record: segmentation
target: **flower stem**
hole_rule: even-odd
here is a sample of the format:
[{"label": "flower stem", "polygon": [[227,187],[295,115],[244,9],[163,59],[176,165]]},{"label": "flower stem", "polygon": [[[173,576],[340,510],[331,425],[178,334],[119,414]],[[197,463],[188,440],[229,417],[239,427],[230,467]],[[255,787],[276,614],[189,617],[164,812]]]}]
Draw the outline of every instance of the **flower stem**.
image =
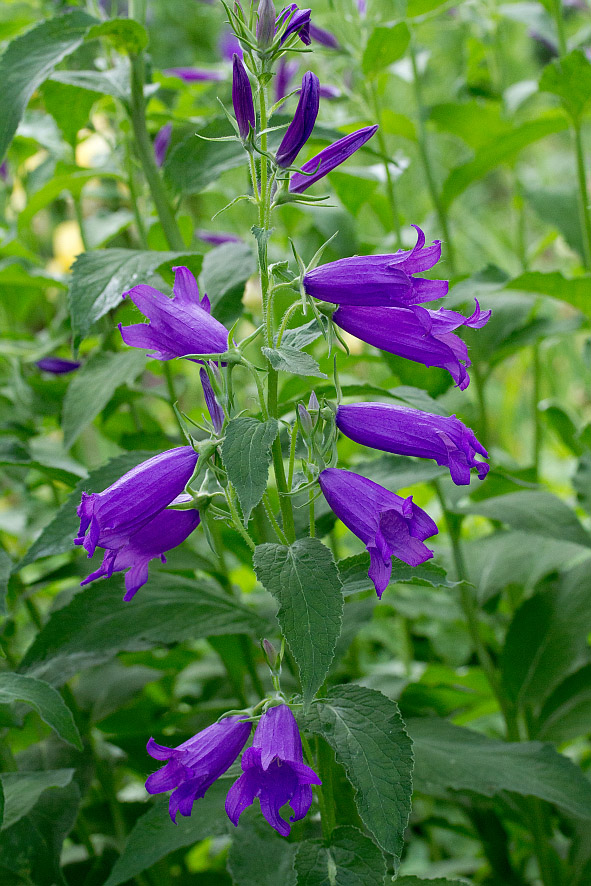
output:
[{"label": "flower stem", "polygon": [[396,243],[397,249],[402,249],[402,243],[400,221],[393,177],[390,169],[388,149],[383,130],[382,117],[382,111],[377,88],[375,81],[372,81],[370,89],[376,119],[379,124],[379,128],[377,132],[377,139],[383,159],[384,168],[386,177],[386,188],[392,216],[393,226],[396,238]]},{"label": "flower stem", "polygon": [[281,544],[289,545],[289,542],[279,525],[274,515],[271,503],[267,492],[263,497],[263,503],[266,514]]},{"label": "flower stem", "polygon": [[174,405],[178,399],[175,392],[173,375],[168,361],[164,361],[164,372],[171,409],[174,414],[175,421],[181,433],[181,438],[184,439],[185,433],[182,423],[177,412],[174,408]]},{"label": "flower stem", "polygon": [[579,211],[580,211],[584,253],[583,257],[585,269],[591,271],[591,217],[589,205],[590,201],[587,179],[580,121],[573,121],[573,132],[575,144],[578,182],[579,186]]},{"label": "flower stem", "polygon": [[237,509],[234,496],[235,496],[234,490],[231,484],[228,485],[225,491],[227,504],[233,519],[234,526],[252,551],[256,549],[256,544],[250,536],[248,532],[244,527]]}]

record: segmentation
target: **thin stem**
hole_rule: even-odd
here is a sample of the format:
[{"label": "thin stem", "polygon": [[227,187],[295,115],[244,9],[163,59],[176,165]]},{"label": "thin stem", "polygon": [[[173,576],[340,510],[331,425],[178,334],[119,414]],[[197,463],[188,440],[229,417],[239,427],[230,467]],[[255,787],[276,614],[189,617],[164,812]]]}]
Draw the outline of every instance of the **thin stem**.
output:
[{"label": "thin stem", "polygon": [[73,203],[76,217],[81,237],[82,243],[86,252],[89,251],[89,245],[85,230],[81,201],[81,197],[72,195]]},{"label": "thin stem", "polygon": [[263,503],[266,514],[280,542],[285,545],[289,545],[289,542],[278,523],[274,515],[268,493],[265,493],[263,497]]},{"label": "thin stem", "polygon": [[[272,447],[273,464],[283,522],[283,529],[290,542],[295,541],[296,535],[292,502],[288,495],[288,491],[280,439],[277,435]],[[278,414],[277,392],[278,374],[271,366],[268,373],[268,410],[271,417],[277,418]]]},{"label": "thin stem", "polygon": [[297,443],[298,429],[298,425],[295,421],[291,432],[290,451],[288,472],[287,485],[289,491],[291,491],[293,484],[293,480],[295,465],[295,459]]},{"label": "thin stem", "polygon": [[287,310],[284,315],[281,322],[277,335],[277,343],[276,345],[278,349],[281,344],[282,340],[288,324],[291,317],[301,306],[299,302],[294,302]]},{"label": "thin stem", "polygon": [[589,205],[590,201],[583,148],[581,126],[579,121],[573,121],[573,132],[574,136],[579,190],[579,207],[583,237],[584,257],[583,255],[585,270],[591,270],[591,217]]},{"label": "thin stem", "polygon": [[533,463],[536,482],[539,475],[539,470],[542,430],[542,423],[539,409],[541,378],[540,351],[540,347],[539,343],[534,343],[532,350],[532,369],[533,381],[532,406],[534,430],[533,439]]},{"label": "thin stem", "polygon": [[248,532],[244,527],[237,509],[234,497],[235,493],[231,484],[228,485],[225,491],[226,499],[235,527],[253,552],[256,548],[256,544],[250,536]]},{"label": "thin stem", "polygon": [[164,361],[164,372],[171,408],[174,414],[175,421],[180,431],[182,439],[185,435],[185,432],[182,423],[178,414],[173,405],[178,401],[174,386],[174,378],[168,361]]},{"label": "thin stem", "polygon": [[263,384],[258,371],[254,365],[247,363],[247,367],[252,375],[256,385],[263,418],[265,421],[269,418],[267,407],[265,400],[265,396]]},{"label": "thin stem", "polygon": [[[318,785],[314,785],[319,805],[322,831],[323,837],[327,840],[329,839],[333,829],[330,822],[333,821],[333,810],[328,808],[322,786]],[[301,734],[302,745],[307,762],[310,767],[316,771],[316,764],[308,740],[302,732]]]},{"label": "thin stem", "polygon": [[479,427],[479,433],[480,441],[485,448],[487,447],[489,435],[489,428],[487,408],[485,394],[485,380],[479,366],[476,362],[472,364],[471,371],[478,403],[480,416]]},{"label": "thin stem", "polygon": [[310,537],[314,538],[316,534],[315,523],[315,500],[314,489],[311,487],[309,490],[309,529]]},{"label": "thin stem", "polygon": [[374,108],[375,115],[379,124],[379,128],[377,132],[377,139],[383,159],[384,168],[386,177],[386,188],[392,216],[393,226],[396,238],[396,245],[398,249],[402,248],[401,228],[394,183],[390,168],[388,150],[382,124],[382,114],[378,91],[375,81],[372,81],[370,89]]},{"label": "thin stem", "polygon": [[127,180],[132,208],[139,239],[142,249],[148,249],[147,231],[139,207],[139,197],[136,185],[135,177],[134,162],[131,151],[130,143],[130,139],[126,137],[125,142]]}]

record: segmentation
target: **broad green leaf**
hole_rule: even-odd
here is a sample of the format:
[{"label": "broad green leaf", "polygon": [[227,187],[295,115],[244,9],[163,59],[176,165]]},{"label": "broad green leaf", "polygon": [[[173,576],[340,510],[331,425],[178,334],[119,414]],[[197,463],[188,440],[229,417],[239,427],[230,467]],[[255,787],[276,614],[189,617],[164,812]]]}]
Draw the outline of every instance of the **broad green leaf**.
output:
[{"label": "broad green leaf", "polygon": [[562,58],[554,60],[546,66],[542,74],[539,85],[541,91],[553,93],[559,97],[565,109],[575,121],[579,120],[591,98],[591,64],[582,49],[575,49]]},{"label": "broad green leaf", "polygon": [[102,37],[108,39],[119,52],[127,54],[138,54],[148,46],[148,35],[145,28],[136,20],[129,18],[115,18],[93,26],[88,33],[86,39],[90,40]]},{"label": "broad green leaf", "polygon": [[402,57],[405,53],[410,41],[410,34],[408,26],[403,22],[390,26],[378,26],[372,31],[363,55],[362,64],[363,73],[369,77],[373,77]]},{"label": "broad green leaf", "polygon": [[498,166],[512,163],[523,149],[548,135],[563,131],[568,128],[568,119],[560,112],[546,114],[533,121],[528,121],[518,126],[503,137],[487,143],[477,150],[473,159],[453,169],[444,182],[441,198],[444,208],[449,208],[453,201],[473,183],[481,179]]},{"label": "broad green leaf", "polygon": [[232,843],[228,857],[228,868],[236,886],[296,886],[296,877],[293,865],[297,844],[290,844],[275,834],[261,815],[249,810],[242,814],[239,826],[234,833]]},{"label": "broad green leaf", "polygon": [[413,876],[404,876],[397,878],[396,882],[397,886],[470,886],[468,881],[456,879],[451,880],[442,878],[427,879],[423,879]]},{"label": "broad green leaf", "polygon": [[[60,174],[53,177],[28,198],[26,205],[18,217],[19,230],[23,233],[30,227],[32,220],[37,213],[55,201],[62,193],[67,192],[74,197],[79,197],[87,183],[97,178],[97,170],[77,170],[71,172]],[[119,173],[108,169],[100,170],[100,178],[118,181],[122,179]]]},{"label": "broad green leaf", "polygon": [[320,841],[307,841],[300,844],[295,860],[295,867],[297,878],[297,886],[383,886],[386,872],[384,857],[377,846],[357,828],[349,826],[335,828],[330,837],[330,844],[326,846]]},{"label": "broad green leaf", "polygon": [[71,782],[75,769],[60,769],[58,770],[45,770],[29,772],[13,772],[0,774],[0,779],[4,791],[5,803],[2,829],[6,829],[24,817],[36,804],[43,792],[50,788],[65,787]]},{"label": "broad green leaf", "polygon": [[331,552],[319,539],[309,538],[296,541],[289,547],[276,544],[259,545],[254,553],[253,564],[258,580],[280,603],[278,618],[282,631],[299,667],[305,705],[309,703],[324,681],[333,658],[342,623],[343,603],[341,582]]},{"label": "broad green leaf", "polygon": [[[441,566],[428,562],[416,567],[411,567],[396,558],[393,558],[390,585],[401,583],[407,584],[428,585],[432,587],[450,587],[446,572]],[[363,553],[338,561],[338,566],[343,586],[343,592],[345,596],[373,589],[374,585],[368,576],[368,572],[370,559],[368,554]]]},{"label": "broad green leaf", "polygon": [[8,587],[8,583],[13,566],[12,561],[8,554],[0,547],[0,616],[5,615],[6,613],[6,595]]},{"label": "broad green leaf", "polygon": [[93,92],[73,86],[58,82],[50,79],[46,81],[42,89],[45,106],[47,110],[55,120],[65,139],[71,145],[75,145],[78,132],[87,124],[93,104],[101,95],[97,92]]},{"label": "broad green leaf", "polygon": [[236,490],[243,512],[245,525],[247,525],[252,509],[260,502],[267,487],[268,472],[272,457],[271,448],[279,430],[277,421],[273,419],[264,422],[248,417],[238,417],[230,421],[227,426],[221,452],[223,462],[228,474],[228,478]]},{"label": "broad green leaf", "polygon": [[587,664],[565,679],[546,700],[539,716],[536,737],[545,740],[560,743],[572,740],[591,731],[591,664]]},{"label": "broad green leaf", "polygon": [[591,513],[591,452],[587,451],[581,456],[577,466],[576,472],[573,478],[573,486],[576,492],[579,503],[588,513]]},{"label": "broad green leaf", "polygon": [[72,277],[68,297],[73,330],[78,340],[87,335],[94,323],[114,308],[121,304],[123,293],[138,284],[147,282],[157,269],[165,267],[169,268],[186,260],[190,260],[192,269],[195,274],[201,257],[196,253],[141,251],[117,248],[88,252],[79,256],[72,269]]},{"label": "broad green leaf", "polygon": [[413,121],[408,117],[389,108],[382,110],[382,126],[385,133],[391,135],[395,135],[403,137],[411,141],[417,141],[417,136],[416,127]]},{"label": "broad green leaf", "polygon": [[208,294],[212,307],[212,314],[222,322],[232,323],[240,314],[242,309],[242,299],[246,282],[256,271],[257,266],[255,256],[251,248],[245,244],[237,243],[226,243],[212,250],[204,255],[200,282],[204,292]]},{"label": "broad green leaf", "polygon": [[570,247],[581,256],[584,254],[584,247],[579,212],[578,194],[573,190],[562,190],[525,187],[523,191],[524,196],[541,220],[560,232]]},{"label": "broad green leaf", "polygon": [[423,15],[436,9],[446,3],[446,0],[407,0],[406,13],[407,17],[414,17]]},{"label": "broad green leaf", "polygon": [[262,348],[262,352],[268,360],[273,369],[295,375],[327,378],[327,375],[321,371],[318,362],[310,354],[288,345],[283,344],[278,348],[270,348],[266,347]]},{"label": "broad green leaf", "polygon": [[282,339],[282,346],[288,345],[293,348],[300,350],[307,346],[318,339],[323,334],[316,318],[303,325],[286,330]]},{"label": "broad green leaf", "polygon": [[204,797],[196,801],[191,817],[178,816],[176,826],[168,816],[168,797],[159,797],[145,814],[137,820],[128,838],[123,852],[116,862],[104,886],[117,886],[133,879],[136,875],[149,868],[158,861],[177,849],[190,846],[207,837],[227,834],[228,821],[224,808],[224,800],[230,783],[223,780],[217,782],[209,789]]},{"label": "broad green leaf", "polygon": [[362,206],[370,202],[378,187],[378,178],[372,170],[366,172],[365,168],[356,169],[351,166],[330,173],[330,181],[339,199],[343,205],[353,216],[357,217]]},{"label": "broad green leaf", "polygon": [[46,273],[35,268],[29,269],[23,267],[16,259],[2,264],[4,265],[0,269],[0,291],[5,291],[8,297],[9,292],[14,292],[15,288],[23,289],[28,289],[32,288],[36,289],[45,290],[49,287],[54,287],[62,291],[66,286],[64,282]]},{"label": "broad green leaf", "polygon": [[118,652],[145,650],[155,646],[177,643],[189,638],[245,633],[262,636],[266,625],[255,613],[226,595],[219,595],[205,579],[197,581],[154,570],[147,583],[132,602],[122,603],[123,587],[120,577],[101,581],[100,586],[91,586],[76,595],[68,605],[54,612],[27,652],[21,666],[24,671],[41,676],[58,686],[80,670],[112,659]]},{"label": "broad green leaf", "polygon": [[79,47],[89,29],[97,20],[79,9],[42,22],[11,42],[0,60],[0,81],[2,85],[0,96],[0,162],[3,158],[17,128],[20,120],[33,93],[49,76],[60,61]]},{"label": "broad green leaf", "polygon": [[18,565],[18,570],[41,558],[65,552],[74,548],[73,541],[77,534],[79,520],[76,510],[81,500],[81,492],[102,492],[129,470],[151,457],[154,453],[138,451],[119,456],[91,472],[87,478],[82,479],[63,505],[44,529]]},{"label": "broad green leaf", "polygon": [[5,805],[5,800],[4,791],[1,778],[0,781],[0,830],[2,827],[4,819]]},{"label": "broad green leaf", "polygon": [[130,68],[128,60],[123,58],[115,66],[104,71],[86,70],[56,71],[50,79],[57,82],[112,96],[124,102],[130,101]]},{"label": "broad green leaf", "polygon": [[124,384],[133,382],[145,367],[146,355],[140,350],[130,348],[119,352],[99,352],[92,356],[79,371],[74,374],[68,388],[64,399],[62,424],[64,435],[64,445],[68,450],[80,434],[108,404],[116,390]]},{"label": "broad green leaf", "polygon": [[539,742],[510,743],[490,738],[474,731],[458,727],[445,720],[437,718],[412,718],[407,721],[407,728],[412,738],[415,757],[414,781],[416,790],[437,796],[447,796],[449,791],[465,791],[491,797],[507,790],[523,796],[533,796],[554,804],[566,813],[580,818],[591,819],[591,785],[582,772],[570,759],[561,755],[550,745]]},{"label": "broad green leaf", "polygon": [[462,139],[475,151],[490,143],[493,139],[504,138],[511,130],[511,124],[502,117],[502,105],[498,102],[473,100],[463,102],[447,102],[433,106],[430,111],[429,118],[439,130],[451,133]]},{"label": "broad green leaf", "polygon": [[46,724],[56,732],[62,740],[82,751],[82,745],[80,736],[71,712],[64,702],[61,696],[54,687],[43,681],[23,674],[3,673],[0,676],[0,703],[7,704],[17,701],[26,703],[35,709]]},{"label": "broad green leaf", "polygon": [[205,138],[222,138],[235,134],[226,118],[218,117],[196,133],[193,132],[169,151],[164,164],[165,175],[171,185],[180,192],[187,195],[200,193],[210,184],[216,182],[222,173],[246,164],[245,154],[240,141],[216,142],[206,141]]},{"label": "broad green leaf", "polygon": [[322,735],[335,751],[337,760],[344,766],[348,777],[356,792],[355,798],[360,817],[383,850],[389,853],[399,860],[403,845],[403,836],[410,812],[413,760],[412,746],[396,704],[380,693],[354,684],[334,687],[326,698],[313,705],[306,724],[311,731]]},{"label": "broad green leaf", "polygon": [[568,303],[591,318],[591,276],[583,276],[569,279],[564,277],[559,271],[550,272],[528,271],[518,277],[508,281],[505,288],[515,290],[538,293]]}]

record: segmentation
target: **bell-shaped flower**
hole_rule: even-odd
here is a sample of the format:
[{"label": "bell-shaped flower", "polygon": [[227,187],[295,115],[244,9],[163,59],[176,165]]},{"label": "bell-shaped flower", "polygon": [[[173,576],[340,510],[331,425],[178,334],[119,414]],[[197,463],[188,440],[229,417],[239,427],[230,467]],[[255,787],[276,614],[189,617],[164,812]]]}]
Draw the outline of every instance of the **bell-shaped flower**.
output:
[{"label": "bell-shaped flower", "polygon": [[432,311],[417,305],[411,308],[391,307],[363,307],[347,305],[340,306],[332,316],[333,321],[342,329],[373,346],[429,367],[436,366],[447,370],[461,390],[465,389],[470,381],[467,369],[471,364],[466,343],[452,332],[460,326],[479,328],[485,325],[491,315],[491,311],[481,311],[477,301],[476,310],[468,319],[456,312],[444,309]]},{"label": "bell-shaped flower", "polygon": [[170,504],[182,493],[192,476],[198,457],[196,452],[188,445],[163,452],[138,465],[101,493],[82,493],[81,503],[77,510],[81,522],[75,544],[84,546],[90,558],[97,547],[117,550],[126,545],[134,534]]},{"label": "bell-shaped flower", "polygon": [[423,510],[413,503],[412,496],[404,499],[365,477],[343,469],[329,468],[319,474],[319,483],[326,500],[337,517],[365,544],[370,557],[370,566],[368,574],[380,599],[391,578],[393,555],[414,568],[432,557],[433,553],[423,542],[428,538],[439,533],[436,524]]},{"label": "bell-shaped flower", "polygon": [[217,354],[225,352],[228,346],[228,332],[222,324],[210,315],[210,305],[207,296],[200,299],[197,283],[191,272],[185,267],[176,267],[173,298],[168,297],[152,286],[140,283],[122,296],[129,296],[139,310],[149,319],[151,323],[118,327],[124,341],[128,346],[151,350],[150,356],[160,360],[168,360],[192,354]]},{"label": "bell-shaped flower", "polygon": [[449,467],[452,479],[456,485],[469,485],[471,468],[477,468],[479,479],[484,479],[489,469],[489,465],[476,459],[476,453],[488,458],[488,453],[477,439],[473,431],[464,425],[455,415],[448,417],[437,415],[406,407],[377,403],[340,405],[337,410],[336,423],[341,432],[354,441],[372,448],[403,455],[434,459],[437,464]]},{"label": "bell-shaped flower", "polygon": [[230,819],[237,827],[241,813],[259,797],[262,814],[270,825],[282,836],[289,836],[291,827],[279,814],[282,807],[288,802],[294,812],[289,821],[296,821],[305,817],[312,803],[312,784],[321,784],[320,779],[310,767],[304,764],[301,739],[295,719],[288,705],[280,705],[270,709],[262,716],[256,729],[252,745],[243,755],[241,762],[243,773],[230,789],[227,796],[225,809]]},{"label": "bell-shaped flower", "polygon": [[338,304],[387,306],[392,305],[403,306],[436,300],[446,295],[448,290],[447,281],[418,278],[415,274],[428,270],[437,264],[441,256],[441,241],[436,241],[426,248],[424,232],[414,224],[418,234],[417,245],[411,250],[401,250],[394,254],[347,257],[318,267],[304,275],[303,281],[306,292],[313,297]]},{"label": "bell-shaped flower", "polygon": [[43,371],[56,375],[61,375],[70,373],[80,368],[81,364],[80,362],[56,357],[46,357],[36,362],[36,366]]},{"label": "bell-shaped flower", "polygon": [[306,143],[313,130],[319,109],[319,79],[313,72],[309,71],[303,77],[300,95],[296,111],[292,120],[282,140],[276,155],[277,165],[283,168],[291,166],[302,148]]},{"label": "bell-shaped flower", "polygon": [[176,823],[176,815],[179,810],[183,816],[190,816],[194,802],[204,796],[206,792],[217,779],[224,774],[236,759],[249,737],[251,730],[251,724],[242,722],[239,717],[227,717],[203,730],[176,748],[170,748],[158,745],[151,737],[147,745],[147,751],[154,759],[167,762],[161,769],[149,776],[146,782],[146,790],[152,795],[174,789],[170,797],[169,812],[172,821]]},{"label": "bell-shaped flower", "polygon": [[172,124],[168,123],[162,127],[157,134],[154,140],[154,156],[157,164],[160,168],[163,164],[170,145],[172,133]]},{"label": "bell-shaped flower", "polygon": [[236,53],[233,57],[233,74],[232,97],[234,111],[240,135],[243,140],[247,140],[251,127],[254,131],[256,124],[255,111],[254,106],[252,88],[247,72],[242,61]]},{"label": "bell-shaped flower", "polygon": [[302,42],[306,45],[310,45],[311,41],[310,28],[311,9],[306,9],[300,10],[296,3],[292,3],[281,12],[276,21],[276,29],[279,29],[284,22],[289,18],[289,21],[286,30],[281,39],[281,44],[285,43],[291,35],[297,33]]},{"label": "bell-shaped flower", "polygon": [[379,127],[375,125],[363,128],[346,136],[330,145],[310,160],[303,164],[301,173],[294,173],[291,177],[289,187],[290,193],[303,193],[313,184],[325,176],[344,162],[365,144],[377,131]]},{"label": "bell-shaped flower", "polygon": [[[115,572],[126,571],[125,582],[126,592],[123,599],[128,602],[148,580],[148,570],[150,561],[158,558],[166,564],[165,553],[179,546],[196,529],[200,522],[200,514],[196,509],[178,511],[165,509],[129,537],[123,545],[116,549],[106,549],[104,558],[100,567],[81,582],[82,586],[104,576],[109,577]],[[190,496],[178,496],[171,504],[179,503]]]}]

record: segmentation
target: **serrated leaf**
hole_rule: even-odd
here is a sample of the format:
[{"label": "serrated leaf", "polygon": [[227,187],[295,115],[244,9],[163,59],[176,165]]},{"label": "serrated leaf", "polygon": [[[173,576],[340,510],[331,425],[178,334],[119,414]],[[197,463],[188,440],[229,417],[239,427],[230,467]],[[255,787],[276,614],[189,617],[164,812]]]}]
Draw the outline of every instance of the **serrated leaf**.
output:
[{"label": "serrated leaf", "polygon": [[33,707],[44,721],[51,728],[66,742],[82,751],[82,745],[80,736],[71,712],[56,689],[47,683],[35,678],[21,674],[9,673],[1,673],[0,678],[0,703],[7,704],[17,701],[23,702]]},{"label": "serrated leaf", "polygon": [[282,631],[299,667],[305,705],[309,703],[324,681],[333,658],[341,627],[343,608],[343,601],[340,578],[330,550],[319,539],[309,538],[296,541],[290,547],[274,544],[259,545],[254,553],[253,564],[258,580],[280,603],[278,618]]},{"label": "serrated leaf", "polygon": [[412,746],[396,704],[377,691],[352,684],[333,688],[328,697],[314,704],[306,722],[307,728],[323,736],[335,751],[337,759],[344,766],[349,779],[356,791],[356,803],[361,819],[383,850],[391,854],[399,862],[403,844],[403,837],[410,811],[413,761]]},{"label": "serrated leaf", "polygon": [[6,595],[8,587],[8,583],[13,565],[12,561],[8,554],[0,547],[0,616],[5,615],[6,613]]},{"label": "serrated leaf", "polygon": [[287,329],[284,334],[282,340],[282,346],[287,345],[299,351],[316,340],[322,335],[322,331],[317,320],[315,319],[301,326]]},{"label": "serrated leaf", "polygon": [[262,817],[251,810],[242,814],[239,827],[235,830],[228,858],[228,868],[236,886],[296,886],[296,877],[293,865],[297,844],[290,844],[276,834]]},{"label": "serrated leaf", "polygon": [[0,780],[4,791],[5,803],[2,829],[6,829],[24,817],[36,804],[43,792],[49,788],[66,787],[72,780],[75,770],[71,769],[47,770],[28,772],[13,772],[0,774]]},{"label": "serrated leaf", "polygon": [[35,91],[52,72],[59,62],[79,47],[89,29],[97,20],[79,9],[44,21],[13,40],[4,53],[0,61],[0,81],[2,85],[0,96],[0,162],[3,158],[29,101]]},{"label": "serrated leaf", "polygon": [[318,362],[309,354],[289,345],[282,345],[278,348],[272,348],[264,347],[261,349],[263,353],[268,360],[273,369],[295,375],[304,376],[310,376],[322,378],[327,378],[327,375],[321,371]]},{"label": "serrated leaf", "polygon": [[272,457],[270,449],[279,431],[277,420],[273,419],[264,422],[248,417],[238,417],[230,421],[227,426],[221,452],[223,462],[228,474],[228,478],[236,490],[243,512],[245,525],[247,525],[252,509],[260,502],[267,487],[268,472]]},{"label": "serrated leaf", "polygon": [[[416,567],[411,567],[396,558],[392,558],[392,575],[389,585],[400,583],[407,584],[427,585],[431,587],[449,587],[453,584],[448,580],[446,571],[440,566],[428,562]],[[362,553],[341,560],[337,563],[343,586],[343,592],[345,596],[369,590],[374,590],[374,585],[368,575],[370,560],[368,553]]]},{"label": "serrated leaf", "polygon": [[541,91],[553,93],[559,97],[565,109],[575,121],[579,120],[591,98],[591,64],[582,49],[576,49],[561,58],[554,60],[544,68],[540,81],[539,87]]},{"label": "serrated leaf", "polygon": [[75,146],[78,132],[87,124],[93,104],[100,97],[100,93],[78,88],[51,79],[46,81],[42,89],[45,106],[47,110],[55,120],[65,139],[70,145]]},{"label": "serrated leaf", "polygon": [[335,829],[330,836],[330,843],[327,847],[320,841],[306,841],[299,846],[295,861],[295,868],[297,876],[297,886],[383,886],[386,872],[384,857],[376,845],[356,827],[342,826]]},{"label": "serrated leaf", "polygon": [[372,31],[363,55],[362,64],[363,73],[369,77],[373,77],[402,57],[405,53],[410,41],[410,34],[408,26],[403,22],[390,26],[378,26]]},{"label": "serrated leaf", "polygon": [[88,32],[86,39],[90,40],[102,37],[108,39],[119,52],[131,54],[138,54],[148,46],[148,35],[146,29],[136,20],[129,18],[114,18],[93,26]]},{"label": "serrated leaf", "polygon": [[247,280],[256,272],[257,264],[253,251],[248,245],[240,243],[226,243],[212,250],[204,256],[200,281],[203,291],[207,293],[211,303],[213,315],[222,322],[231,323],[240,315],[242,308],[242,299]]},{"label": "serrated leaf", "polygon": [[210,184],[217,181],[222,173],[240,166],[246,163],[244,149],[239,141],[217,142],[206,141],[206,139],[227,137],[234,134],[232,128],[225,117],[218,117],[197,132],[205,138],[200,138],[193,132],[171,149],[166,158],[164,166],[165,175],[171,185],[181,193],[189,195],[201,192]]}]

